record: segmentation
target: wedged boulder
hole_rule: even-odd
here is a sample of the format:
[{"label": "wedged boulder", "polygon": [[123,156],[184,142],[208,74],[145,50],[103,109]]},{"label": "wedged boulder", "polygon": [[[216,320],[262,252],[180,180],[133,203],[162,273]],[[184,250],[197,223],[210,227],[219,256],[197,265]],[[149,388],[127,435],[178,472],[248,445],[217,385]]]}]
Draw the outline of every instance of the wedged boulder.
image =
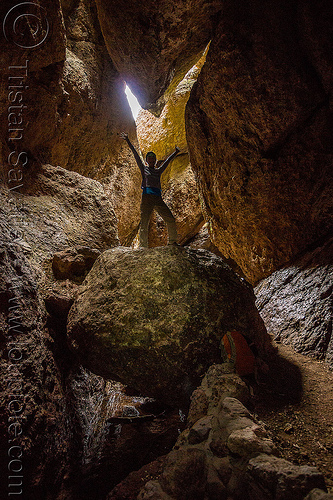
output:
[{"label": "wedged boulder", "polygon": [[[186,110],[186,132],[192,167],[195,172],[214,243],[225,256],[234,259],[244,272],[248,280],[254,283],[267,276],[325,234],[332,228],[332,155],[333,151],[332,114],[328,95],[333,65],[332,52],[319,32],[322,25],[328,34],[333,11],[331,2],[323,2],[312,21],[311,14],[316,8],[306,1],[298,11],[291,2],[283,1],[265,5],[259,0],[228,0],[223,3],[223,14],[210,46],[205,64],[191,93]],[[309,65],[309,56],[316,66]]]},{"label": "wedged boulder", "polygon": [[333,238],[323,242],[314,249],[308,252],[289,265],[277,271],[259,283],[255,289],[257,307],[269,333],[273,335],[276,341],[292,345],[296,351],[325,361],[333,368],[332,306],[333,288]]},{"label": "wedged boulder", "polygon": [[52,260],[52,269],[56,279],[69,279],[83,275],[89,271],[100,254],[99,250],[86,247],[70,247],[62,251],[55,253]]},{"label": "wedged boulder", "polygon": [[153,0],[148,0],[143,3],[139,3],[135,0],[122,1],[116,0],[96,0],[99,19],[104,38],[111,58],[117,69],[127,82],[137,97],[142,107],[147,108],[152,108],[158,113],[163,105],[163,101],[154,106],[157,99],[161,97],[171,83],[179,82],[187,72],[197,61],[211,37],[214,24],[214,17],[221,9],[221,2],[217,0],[191,0],[187,2],[181,2],[174,0],[162,0],[157,3]]},{"label": "wedged boulder", "polygon": [[273,350],[270,341],[254,303],[252,288],[232,271],[221,259],[208,251],[187,249],[180,247],[169,246],[157,248],[133,250],[121,247],[106,251],[99,257],[83,283],[82,288],[70,311],[68,321],[69,342],[83,364],[97,374],[123,383],[170,405],[188,405],[190,395],[202,376],[211,364],[221,362],[220,342],[226,332],[236,329],[255,344],[260,358],[267,358]]}]

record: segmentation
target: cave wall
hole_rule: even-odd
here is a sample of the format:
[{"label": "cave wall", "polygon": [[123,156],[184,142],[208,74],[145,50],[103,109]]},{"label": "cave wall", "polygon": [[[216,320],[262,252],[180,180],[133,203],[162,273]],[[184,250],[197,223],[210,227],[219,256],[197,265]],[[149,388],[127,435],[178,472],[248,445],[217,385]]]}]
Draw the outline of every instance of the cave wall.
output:
[{"label": "cave wall", "polygon": [[[189,159],[185,129],[185,107],[194,83],[197,79],[205,60],[205,53],[174,89],[166,93],[164,107],[159,118],[146,110],[141,110],[137,119],[137,132],[140,148],[144,156],[149,151],[155,151],[158,161],[165,159],[173,152],[176,144],[181,152],[171,163],[161,177],[163,197],[175,217],[178,235],[178,243],[183,244],[199,231],[204,222],[196,181]],[[158,214],[153,213],[149,229],[149,247],[165,245],[168,241],[166,224]]]},{"label": "cave wall", "polygon": [[[76,171],[84,175],[99,179],[108,175],[117,162],[131,164],[132,160],[117,133],[125,128],[135,136],[135,124],[124,91],[124,82],[110,60],[98,23],[95,4],[85,0],[77,0],[72,2],[43,2],[43,6],[26,14],[35,15],[37,34],[32,38],[24,17],[19,28],[22,32],[21,40],[13,27],[17,17],[21,16],[23,7],[10,10],[11,2],[5,1],[1,6],[2,19],[9,12],[6,22],[8,40],[3,37],[1,41],[1,61],[5,77],[1,86],[0,99],[2,111],[0,133],[3,145],[2,152],[4,162],[12,150],[23,150],[41,163],[49,163]],[[22,87],[16,90],[9,87],[15,83]],[[12,109],[12,105],[23,105],[22,109]],[[35,45],[32,49],[26,49],[21,47]]]},{"label": "cave wall", "polygon": [[[116,215],[120,242],[125,241],[137,224],[139,215],[140,175],[126,146],[116,134],[126,128],[136,146],[136,131],[123,91],[123,78],[127,78],[145,106],[159,115],[169,102],[162,95],[168,87],[170,96],[188,69],[192,66],[216,29],[206,63],[191,93],[186,115],[187,139],[191,161],[212,239],[222,253],[236,261],[251,282],[266,276],[331,229],[332,177],[332,8],[329,1],[311,2],[230,2],[149,2],[143,5],[131,1],[126,3],[97,0],[98,13],[106,43],[100,31],[95,5],[87,0],[43,1],[43,6],[36,5],[36,15],[43,22],[32,47],[31,32],[24,29],[19,38],[12,30],[17,13],[8,0],[0,4],[0,15],[6,20],[0,60],[5,73],[0,94],[1,109],[0,134],[2,141],[0,181],[16,190],[1,189],[0,311],[2,360],[1,369],[5,387],[1,402],[1,449],[7,450],[10,411],[15,409],[22,420],[22,433],[18,437],[24,451],[25,476],[31,489],[26,498],[71,498],[74,478],[78,478],[77,462],[82,459],[84,434],[82,408],[76,402],[93,391],[94,377],[75,392],[73,379],[80,371],[66,347],[63,330],[51,328],[43,291],[55,288],[50,259],[53,253],[70,245],[85,245],[103,250],[118,244]],[[12,340],[7,334],[17,311],[21,313],[12,361],[8,356]],[[183,181],[175,173],[175,180],[169,179],[171,202],[180,195],[175,186]],[[7,407],[8,395],[14,391],[26,401]],[[24,106],[10,116],[9,104]],[[64,287],[70,294],[75,293],[75,287],[65,282]],[[22,169],[7,175],[14,162]],[[16,366],[14,379],[8,375],[11,364]],[[14,80],[22,89],[9,89]],[[1,468],[9,466],[1,455]],[[105,394],[97,389],[97,398]],[[86,179],[85,175],[104,182]]]},{"label": "cave wall", "polygon": [[159,114],[164,104],[163,95],[170,85],[175,87],[190,69],[198,60],[210,39],[214,26],[217,13],[221,10],[221,1],[217,0],[193,0],[189,1],[165,0],[160,1],[150,0],[140,4],[134,0],[96,0],[101,27],[111,58],[117,69],[121,73],[133,92],[137,97],[142,107]]},{"label": "cave wall", "polygon": [[213,242],[223,254],[234,259],[252,283],[268,275],[332,228],[332,155],[333,151],[331,95],[332,76],[331,25],[327,20],[332,19],[332,5],[322,1],[315,14],[310,2],[265,2],[224,1],[221,19],[211,44],[206,63],[191,94],[186,111],[186,129],[191,162],[206,209],[206,219],[210,225]]},{"label": "cave wall", "polygon": [[[99,25],[95,3],[85,0],[45,2],[39,7],[17,6],[11,10],[11,2],[6,1],[1,4],[0,13],[5,20],[6,36],[1,39],[1,63],[5,73],[0,92],[1,114],[0,136],[2,143],[0,181],[13,186],[16,179],[36,160],[40,165],[48,163],[72,170],[89,177],[101,180],[116,212],[121,242],[137,225],[139,217],[140,195],[140,173],[127,146],[118,134],[124,130],[129,132],[133,143],[137,145],[135,124],[124,92],[125,82],[115,68],[107,51]],[[23,13],[32,17],[36,34],[32,36]],[[8,174],[14,167],[21,172]],[[14,31],[14,25],[20,30],[21,35]],[[21,24],[15,25],[17,17]],[[9,88],[15,84],[20,88]]]},{"label": "cave wall", "polygon": [[[93,378],[87,376],[84,384],[74,392],[72,387],[80,370],[77,362],[68,350],[65,338],[65,323],[61,304],[71,304],[78,285],[62,279],[60,286],[52,272],[52,258],[54,253],[70,246],[80,245],[101,250],[118,245],[116,217],[100,183],[59,167],[35,165],[27,172],[24,181],[24,188],[10,192],[7,187],[0,187],[0,238],[1,242],[0,261],[0,342],[1,358],[0,365],[1,391],[0,432],[1,455],[0,459],[2,490],[13,495],[21,492],[20,481],[26,499],[71,497],[81,468],[83,453],[83,441],[87,430],[80,422],[81,410],[78,402],[87,392],[93,394],[97,392]],[[45,304],[51,297],[59,304],[52,324]],[[89,400],[85,407],[89,413]]]}]

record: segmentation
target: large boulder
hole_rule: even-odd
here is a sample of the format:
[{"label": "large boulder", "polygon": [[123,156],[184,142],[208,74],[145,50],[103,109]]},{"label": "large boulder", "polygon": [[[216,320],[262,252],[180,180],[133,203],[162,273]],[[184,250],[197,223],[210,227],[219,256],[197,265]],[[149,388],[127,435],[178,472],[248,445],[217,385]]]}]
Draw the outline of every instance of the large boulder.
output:
[{"label": "large boulder", "polygon": [[282,268],[260,282],[255,289],[257,299],[256,303],[259,311],[269,333],[273,335],[276,341],[291,345],[298,352],[312,356],[325,361],[333,368],[332,308],[333,283],[333,240],[332,238],[306,253],[291,264]]},{"label": "large boulder", "polygon": [[[310,13],[315,9],[306,2],[299,10],[294,7],[294,2],[283,1],[263,5],[260,0],[226,0],[224,4],[221,20],[211,44],[205,64],[191,93],[186,110],[187,139],[192,167],[195,171],[214,243],[224,255],[235,260],[250,281],[254,283],[268,275],[326,233],[332,226],[332,164],[333,143],[332,113],[328,94],[333,66],[332,54],[319,32],[322,25],[327,32],[333,26],[324,20],[332,17],[332,3],[322,2],[313,20]],[[309,64],[310,56],[315,66]]]},{"label": "large boulder", "polygon": [[80,293],[70,311],[68,321],[68,334],[70,343],[84,366],[103,377],[118,380],[144,394],[160,400],[170,405],[187,405],[191,393],[209,366],[221,360],[220,342],[226,331],[237,330],[254,343],[260,356],[264,358],[268,356],[272,348],[261,319],[255,307],[252,288],[240,278],[220,259],[211,252],[168,246],[158,248],[133,250],[123,247],[108,250],[99,257],[84,282]]}]

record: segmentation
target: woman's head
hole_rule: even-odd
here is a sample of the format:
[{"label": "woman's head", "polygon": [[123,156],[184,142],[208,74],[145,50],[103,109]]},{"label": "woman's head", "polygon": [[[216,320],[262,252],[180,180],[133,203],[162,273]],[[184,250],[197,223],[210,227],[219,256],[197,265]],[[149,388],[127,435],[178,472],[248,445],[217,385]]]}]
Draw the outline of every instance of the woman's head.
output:
[{"label": "woman's head", "polygon": [[150,151],[146,154],[146,162],[147,162],[149,166],[154,166],[156,162],[156,154],[154,152]]}]

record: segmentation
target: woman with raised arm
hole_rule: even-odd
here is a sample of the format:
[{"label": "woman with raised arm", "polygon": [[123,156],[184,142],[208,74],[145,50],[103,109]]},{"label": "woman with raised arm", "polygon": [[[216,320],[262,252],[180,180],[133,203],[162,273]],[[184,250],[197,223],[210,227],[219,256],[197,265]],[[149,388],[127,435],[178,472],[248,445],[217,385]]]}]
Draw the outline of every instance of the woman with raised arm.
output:
[{"label": "woman with raised arm", "polygon": [[168,232],[168,244],[173,244],[177,245],[177,233],[175,219],[170,210],[162,198],[160,177],[169,164],[178,154],[179,148],[175,146],[175,151],[167,158],[163,161],[156,162],[156,157],[155,153],[151,151],[146,154],[146,163],[143,162],[129,138],[127,133],[120,133],[120,137],[126,141],[133,154],[142,176],[142,190],[141,213],[140,233],[139,234],[141,247],[148,247],[148,226],[151,215],[154,209],[156,210],[167,224]]}]

